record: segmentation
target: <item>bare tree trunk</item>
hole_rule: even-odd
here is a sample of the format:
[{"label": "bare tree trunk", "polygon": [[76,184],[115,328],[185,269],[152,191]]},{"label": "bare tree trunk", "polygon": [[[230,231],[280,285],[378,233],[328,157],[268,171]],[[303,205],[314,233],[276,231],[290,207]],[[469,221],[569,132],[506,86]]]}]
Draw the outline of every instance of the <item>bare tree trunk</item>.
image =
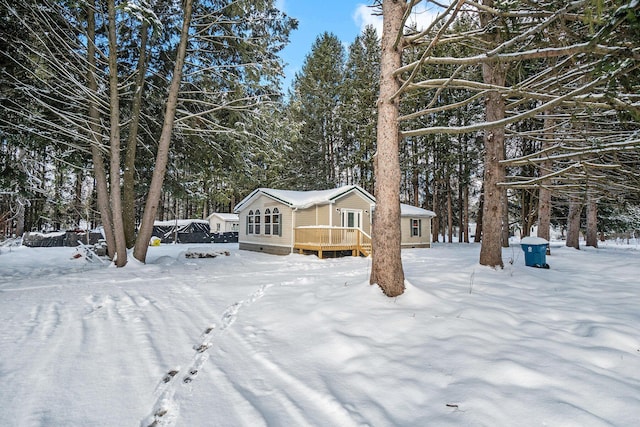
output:
[{"label": "bare tree trunk", "polygon": [[23,236],[25,229],[25,205],[26,201],[22,197],[18,196],[16,202],[16,207],[17,213],[16,211],[15,217],[16,225],[14,233],[16,237]]},{"label": "bare tree trunk", "polygon": [[[483,139],[485,151],[484,162],[484,199],[482,243],[479,264],[487,266],[503,268],[502,253],[502,230],[503,214],[502,216],[504,190],[497,185],[504,180],[505,173],[504,168],[500,163],[504,156],[505,127],[503,125],[485,130]],[[485,97],[486,121],[490,122],[499,121],[505,117],[505,102],[498,89],[487,93]],[[507,66],[498,62],[484,62],[482,66],[483,79],[484,83],[501,87],[505,86]],[[495,33],[488,35],[487,42],[493,45],[498,45],[503,41],[498,28]],[[487,12],[480,12],[480,19],[483,27],[487,26],[494,17]],[[493,0],[483,0],[483,6],[493,7]]]},{"label": "bare tree trunk", "polygon": [[127,143],[123,177],[123,217],[125,237],[127,249],[133,247],[135,243],[135,220],[136,216],[135,195],[135,163],[137,147],[137,140],[140,116],[146,69],[146,61],[148,22],[144,19],[141,26],[140,50],[137,68],[137,72],[132,109],[132,116]]},{"label": "bare tree trunk", "polygon": [[541,186],[539,190],[538,219],[538,227],[537,236],[545,239],[548,241],[550,240],[551,212],[551,192],[545,186]]},{"label": "bare tree trunk", "polygon": [[[548,241],[550,240],[551,212],[551,191],[547,188],[548,182],[542,182],[539,190],[538,215],[538,227],[537,236],[543,238]],[[548,110],[545,111],[544,128],[545,129],[542,149],[548,148],[553,144],[555,120],[551,117],[552,111]],[[541,175],[549,173],[551,170],[552,164],[550,160],[545,160],[540,167],[542,170],[540,173]]]},{"label": "bare tree trunk", "polygon": [[[504,180],[504,169],[499,162],[503,159],[505,130],[502,126],[486,130],[484,137],[485,152],[484,161],[485,168],[484,179],[484,204],[482,218],[482,241],[479,264],[494,267],[503,267],[502,254],[503,195],[505,191],[497,185]],[[505,103],[498,91],[491,91],[486,96],[486,111],[487,121],[496,121],[504,118],[505,110]],[[484,82],[503,87],[505,80],[505,72],[500,64],[483,64]]]},{"label": "bare tree trunk", "polygon": [[460,173],[459,171],[458,187],[457,185],[458,193],[458,212],[459,210],[458,224],[459,229],[458,236],[458,241],[459,243],[463,242],[465,230],[464,223],[464,219],[465,215],[464,210],[464,198],[462,185],[460,183]]},{"label": "bare tree trunk", "polygon": [[479,206],[477,215],[476,228],[474,239],[474,243],[480,243],[482,239],[483,227],[483,223],[484,201],[484,184],[482,185],[481,194],[479,200]]},{"label": "bare tree trunk", "polygon": [[432,223],[432,240],[434,243],[439,241],[440,225],[440,212],[438,211],[439,203],[438,180],[434,178],[433,183],[434,188],[433,193],[433,210],[437,215],[433,218]]},{"label": "bare tree trunk", "polygon": [[168,96],[162,130],[158,146],[158,150],[151,183],[144,210],[141,225],[134,249],[134,257],[141,262],[145,262],[149,243],[153,230],[153,225],[162,193],[162,188],[166,171],[174,122],[186,53],[191,17],[193,0],[185,0],[183,4],[184,12],[184,18],[178,50],[173,74]]},{"label": "bare tree trunk", "polygon": [[586,246],[590,246],[596,248],[598,247],[597,217],[598,209],[597,200],[592,196],[588,196],[587,203],[587,220],[586,222],[587,226],[586,235]]},{"label": "bare tree trunk", "polygon": [[582,205],[579,200],[571,199],[569,206],[569,212],[567,220],[567,224],[568,228],[567,232],[566,245],[568,247],[572,247],[579,250],[580,221],[582,209]]},{"label": "bare tree trunk", "polygon": [[84,169],[79,169],[76,173],[75,189],[74,193],[74,206],[75,214],[74,219],[76,223],[76,226],[79,226],[83,216],[82,201],[82,188],[84,173]]},{"label": "bare tree trunk", "polygon": [[463,217],[462,225],[462,229],[464,233],[464,243],[470,243],[469,234],[469,186],[465,184],[463,195],[463,210],[462,219]]},{"label": "bare tree trunk", "polygon": [[113,230],[112,216],[109,201],[108,184],[103,155],[101,148],[100,113],[97,106],[97,95],[98,87],[95,75],[96,66],[95,29],[95,24],[94,5],[88,5],[87,10],[88,45],[87,52],[89,65],[89,69],[87,78],[88,82],[88,88],[91,94],[88,101],[88,111],[90,120],[89,125],[93,142],[91,145],[91,150],[95,181],[96,190],[97,206],[100,213],[105,238],[107,245],[107,254],[110,259],[114,257],[116,250],[115,236]]},{"label": "bare tree trunk", "polygon": [[412,154],[412,174],[411,178],[412,190],[413,206],[419,206],[419,171],[417,163],[418,154],[417,151],[417,143],[414,143],[412,149],[413,153]]},{"label": "bare tree trunk", "polygon": [[116,15],[115,0],[108,0],[108,11],[109,23],[108,27],[109,49],[109,76],[110,98],[110,179],[111,201],[113,225],[115,240],[116,256],[115,263],[117,267],[122,267],[126,265],[127,261],[126,243],[124,233],[124,226],[122,218],[122,205],[120,185],[120,122],[118,76],[117,64]]},{"label": "bare tree trunk", "polygon": [[503,195],[502,223],[502,237],[501,239],[502,247],[508,248],[509,246],[510,229],[509,212],[508,190],[504,188]]},{"label": "bare tree trunk", "polygon": [[452,244],[453,238],[453,213],[452,198],[452,194],[451,196],[452,191],[449,180],[447,180],[447,228],[448,226],[447,234],[448,242]]},{"label": "bare tree trunk", "polygon": [[399,145],[400,139],[398,123],[399,109],[399,98],[393,98],[400,86],[399,81],[393,74],[402,64],[401,46],[394,44],[402,32],[403,15],[408,5],[403,1],[383,0],[383,22],[380,87],[380,94],[378,102],[377,147],[377,160],[375,164],[375,186],[376,208],[373,220],[372,239],[373,250],[370,283],[378,285],[388,297],[400,296],[404,291],[404,275],[401,257],[400,212],[399,194],[401,174],[399,160]]}]

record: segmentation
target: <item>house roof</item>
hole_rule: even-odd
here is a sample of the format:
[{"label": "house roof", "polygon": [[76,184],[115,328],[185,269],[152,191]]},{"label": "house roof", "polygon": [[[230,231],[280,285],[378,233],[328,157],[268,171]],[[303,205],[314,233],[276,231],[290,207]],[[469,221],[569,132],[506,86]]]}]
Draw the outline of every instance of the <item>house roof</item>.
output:
[{"label": "house roof", "polygon": [[215,216],[225,221],[233,222],[234,221],[239,221],[239,217],[238,214],[232,213],[213,213],[207,217],[207,220]]},{"label": "house roof", "polygon": [[[344,196],[354,191],[359,193],[373,204],[375,204],[375,198],[365,190],[356,185],[349,185],[327,190],[300,191],[260,188],[256,189],[235,206],[234,211],[237,213],[241,211],[260,195],[264,195],[293,208],[298,208],[303,209],[311,206],[331,203]],[[401,204],[401,216],[421,217],[428,218],[437,216],[433,211],[405,204]]]},{"label": "house roof", "polygon": [[437,215],[432,211],[428,210],[418,207],[410,205],[405,204],[401,204],[401,216],[422,217],[434,217]]},{"label": "house roof", "polygon": [[303,209],[311,206],[331,203],[344,196],[352,192],[360,193],[364,198],[368,199],[371,203],[375,203],[375,198],[365,190],[355,184],[327,190],[299,191],[274,189],[266,188],[259,188],[255,190],[235,206],[234,212],[240,212],[256,198],[260,195],[264,195],[282,203],[290,207]]}]

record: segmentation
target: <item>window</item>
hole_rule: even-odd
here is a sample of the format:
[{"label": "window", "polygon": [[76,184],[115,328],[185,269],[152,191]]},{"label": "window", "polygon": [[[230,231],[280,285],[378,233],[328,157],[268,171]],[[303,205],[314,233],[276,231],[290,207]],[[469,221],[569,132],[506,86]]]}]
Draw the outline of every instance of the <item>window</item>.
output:
[{"label": "window", "polygon": [[420,237],[421,235],[421,219],[412,219],[411,222],[411,235]]},{"label": "window", "polygon": [[254,229],[255,234],[260,234],[261,232],[261,226],[260,228],[261,220],[261,214],[260,210],[256,210],[255,212],[254,221],[255,228]]},{"label": "window", "polygon": [[253,210],[250,210],[247,217],[247,234],[254,234],[254,214]]},{"label": "window", "polygon": [[219,232],[220,232],[221,228],[221,224],[220,223],[216,223],[216,231]]},{"label": "window", "polygon": [[264,222],[264,234],[266,235],[270,235],[271,233],[271,213],[270,209],[267,208],[265,211]]},{"label": "window", "polygon": [[272,234],[275,235],[281,236],[280,220],[280,216],[278,208],[274,208],[273,210],[272,217]]}]

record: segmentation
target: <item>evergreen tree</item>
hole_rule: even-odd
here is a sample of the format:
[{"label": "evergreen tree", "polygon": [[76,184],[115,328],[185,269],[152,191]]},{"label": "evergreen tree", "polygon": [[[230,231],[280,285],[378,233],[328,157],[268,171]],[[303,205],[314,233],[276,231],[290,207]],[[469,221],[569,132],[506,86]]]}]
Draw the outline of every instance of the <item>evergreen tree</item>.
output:
[{"label": "evergreen tree", "polygon": [[295,75],[289,105],[291,117],[301,125],[298,139],[291,141],[290,167],[295,179],[294,188],[307,190],[332,188],[340,183],[339,168],[343,145],[340,116],[345,60],[344,47],[336,35],[325,33],[317,38],[312,47],[310,54],[306,57],[301,71]]},{"label": "evergreen tree", "polygon": [[373,165],[373,158],[376,148],[376,135],[377,113],[376,102],[379,95],[380,65],[380,40],[373,26],[367,26],[350,46],[345,72],[340,115],[343,120],[342,128],[344,145],[341,154],[341,182],[348,184],[357,184],[373,194],[374,188]]}]

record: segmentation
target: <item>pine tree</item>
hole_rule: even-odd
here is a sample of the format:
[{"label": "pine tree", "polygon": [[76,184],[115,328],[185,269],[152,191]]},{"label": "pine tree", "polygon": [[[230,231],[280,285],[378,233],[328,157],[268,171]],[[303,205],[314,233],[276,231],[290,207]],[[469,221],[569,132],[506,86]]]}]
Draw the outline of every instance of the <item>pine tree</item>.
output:
[{"label": "pine tree", "polygon": [[370,193],[374,193],[373,156],[376,150],[376,134],[377,112],[376,102],[379,94],[380,66],[380,41],[375,29],[368,25],[350,46],[346,67],[342,95],[341,110],[340,115],[343,121],[342,128],[344,144],[342,149],[340,169],[342,182],[348,184],[358,184]]},{"label": "pine tree", "polygon": [[340,108],[345,62],[344,47],[336,35],[325,33],[317,38],[305,60],[301,71],[295,76],[289,102],[292,119],[301,124],[299,138],[291,142],[291,166],[297,179],[292,187],[307,190],[332,188],[340,182],[339,171],[343,143],[341,128]]}]

